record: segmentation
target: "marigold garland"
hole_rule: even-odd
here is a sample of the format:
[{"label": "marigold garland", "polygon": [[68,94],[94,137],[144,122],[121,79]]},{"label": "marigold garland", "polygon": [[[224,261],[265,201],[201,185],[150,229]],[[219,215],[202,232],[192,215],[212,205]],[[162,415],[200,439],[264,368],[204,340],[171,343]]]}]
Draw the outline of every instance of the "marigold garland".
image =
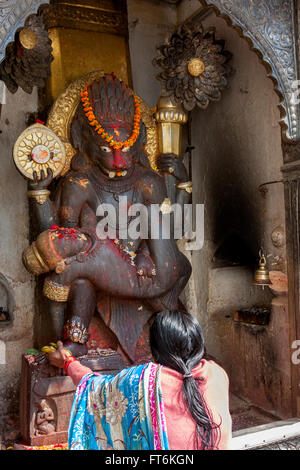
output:
[{"label": "marigold garland", "polygon": [[109,145],[111,147],[116,150],[121,149],[127,147],[132,147],[138,138],[140,126],[141,116],[140,104],[137,97],[133,94],[135,105],[135,111],[133,121],[133,130],[131,136],[126,140],[122,142],[115,141],[112,136],[109,135],[97,120],[94,114],[93,109],[89,100],[88,91],[87,89],[90,84],[87,84],[81,92],[81,99],[83,106],[84,111],[89,121],[89,124],[94,127],[94,129]]}]

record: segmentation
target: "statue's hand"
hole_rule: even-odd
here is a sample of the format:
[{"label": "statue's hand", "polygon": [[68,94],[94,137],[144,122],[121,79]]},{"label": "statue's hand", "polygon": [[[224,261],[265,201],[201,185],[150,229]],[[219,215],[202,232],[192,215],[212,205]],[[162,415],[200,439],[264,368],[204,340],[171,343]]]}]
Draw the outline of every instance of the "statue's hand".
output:
[{"label": "statue's hand", "polygon": [[160,154],[157,159],[157,167],[159,171],[166,173],[171,174],[175,177],[181,182],[189,180],[187,171],[183,163],[181,158],[173,154]]},{"label": "statue's hand", "polygon": [[41,177],[39,180],[37,174],[34,170],[33,174],[34,180],[29,182],[29,189],[33,190],[46,189],[49,185],[51,182],[53,178],[53,173],[51,169],[47,167],[47,175],[45,175],[44,170],[41,170]]},{"label": "statue's hand", "polygon": [[135,263],[137,271],[138,276],[150,278],[153,278],[156,274],[156,268],[154,263],[151,257],[147,254],[141,253],[137,255],[135,259]]}]

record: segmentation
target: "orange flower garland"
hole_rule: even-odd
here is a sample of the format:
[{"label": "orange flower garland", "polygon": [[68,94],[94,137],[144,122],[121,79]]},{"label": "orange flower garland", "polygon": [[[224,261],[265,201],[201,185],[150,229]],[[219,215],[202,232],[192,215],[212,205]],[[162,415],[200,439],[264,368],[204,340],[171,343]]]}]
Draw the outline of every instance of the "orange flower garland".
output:
[{"label": "orange flower garland", "polygon": [[81,99],[83,106],[85,114],[89,120],[89,124],[94,127],[95,131],[109,144],[109,146],[116,150],[121,149],[127,147],[132,147],[136,141],[139,134],[139,132],[141,117],[140,104],[137,97],[133,94],[135,105],[135,111],[133,121],[133,130],[131,136],[126,140],[122,142],[115,141],[112,136],[109,135],[97,120],[94,114],[93,109],[90,103],[87,89],[89,85],[88,83],[81,92]]}]

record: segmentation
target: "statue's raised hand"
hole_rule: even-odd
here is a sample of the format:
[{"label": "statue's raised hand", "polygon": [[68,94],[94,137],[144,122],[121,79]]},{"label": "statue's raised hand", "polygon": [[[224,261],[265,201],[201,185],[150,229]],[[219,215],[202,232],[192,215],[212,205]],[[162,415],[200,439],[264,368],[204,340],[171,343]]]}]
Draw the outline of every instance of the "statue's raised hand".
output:
[{"label": "statue's raised hand", "polygon": [[183,182],[188,180],[188,174],[186,169],[183,163],[181,158],[180,158],[174,154],[160,154],[157,159],[157,167],[160,172],[171,174],[175,177],[178,181]]},{"label": "statue's raised hand", "polygon": [[29,182],[29,188],[33,190],[37,189],[38,190],[47,188],[51,182],[53,178],[53,174],[52,170],[48,166],[47,170],[47,174],[46,176],[44,170],[41,170],[40,178],[39,179],[35,170],[33,173],[34,180]]}]

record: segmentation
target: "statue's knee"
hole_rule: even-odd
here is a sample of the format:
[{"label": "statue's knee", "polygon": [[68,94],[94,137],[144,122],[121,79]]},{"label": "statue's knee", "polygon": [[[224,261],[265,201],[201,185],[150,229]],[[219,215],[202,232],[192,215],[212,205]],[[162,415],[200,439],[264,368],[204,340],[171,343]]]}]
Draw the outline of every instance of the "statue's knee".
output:
[{"label": "statue's knee", "polygon": [[180,261],[181,273],[181,277],[186,278],[188,279],[190,276],[192,272],[192,267],[190,262],[186,256],[182,253],[180,255]]},{"label": "statue's knee", "polygon": [[[70,292],[70,298],[77,301],[79,299],[83,300],[86,304],[86,308],[88,309],[90,308],[90,304],[95,302],[96,292],[94,285],[88,280],[86,279],[80,278],[82,279],[77,279],[72,282]],[[80,306],[81,304],[83,302],[80,302]]]},{"label": "statue's knee", "polygon": [[82,289],[89,288],[93,287],[92,283],[89,280],[85,279],[81,278],[83,279],[77,279],[72,282],[72,288],[78,288]]}]

